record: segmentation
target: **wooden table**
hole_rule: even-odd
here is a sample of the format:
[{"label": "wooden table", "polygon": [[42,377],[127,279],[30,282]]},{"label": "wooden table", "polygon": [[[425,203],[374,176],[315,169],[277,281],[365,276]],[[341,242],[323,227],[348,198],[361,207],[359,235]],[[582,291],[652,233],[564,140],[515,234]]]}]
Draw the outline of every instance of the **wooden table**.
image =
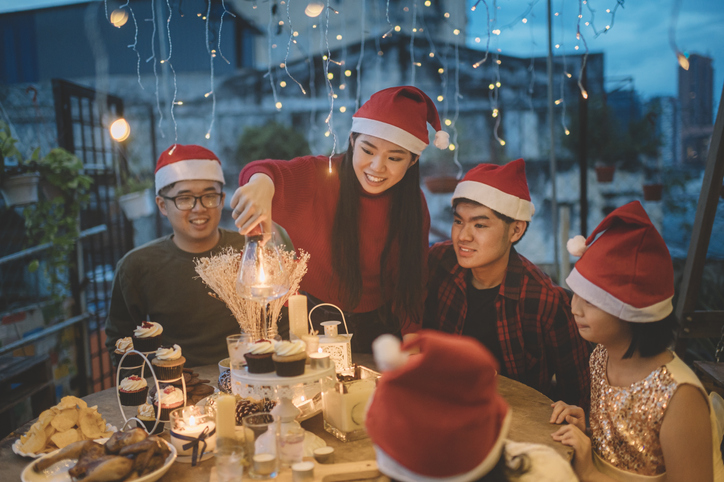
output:
[{"label": "wooden table", "polygon": [[[567,460],[572,460],[573,450],[552,440],[550,434],[558,428],[548,423],[551,412],[551,400],[542,394],[527,386],[499,375],[498,385],[499,391],[513,409],[513,418],[508,438],[514,441],[537,443],[551,446]],[[335,448],[335,464],[345,464],[344,466],[318,465],[315,471],[315,480],[332,480],[322,477],[323,473],[336,469],[362,467],[372,471],[376,470],[376,463],[364,464],[365,461],[374,461],[375,457],[373,448],[369,439],[350,442],[341,442],[323,429],[323,418],[320,414],[302,422],[302,426],[322,438],[327,444]],[[0,441],[0,481],[19,481],[21,472],[31,460],[14,454],[11,447],[17,437],[29,429],[33,422],[29,422],[14,433]],[[211,459],[193,467],[183,463],[175,463],[161,480],[167,482],[208,482],[215,462]],[[112,388],[84,397],[89,406],[97,405],[99,411],[108,422],[120,428],[123,419],[119,411],[116,395],[116,390]],[[217,365],[195,368],[201,377],[210,379],[212,385],[216,386],[219,373]],[[355,354],[353,358],[359,364],[370,367],[375,367],[370,355]],[[291,471],[285,468],[277,479],[280,482],[291,481]]]}]

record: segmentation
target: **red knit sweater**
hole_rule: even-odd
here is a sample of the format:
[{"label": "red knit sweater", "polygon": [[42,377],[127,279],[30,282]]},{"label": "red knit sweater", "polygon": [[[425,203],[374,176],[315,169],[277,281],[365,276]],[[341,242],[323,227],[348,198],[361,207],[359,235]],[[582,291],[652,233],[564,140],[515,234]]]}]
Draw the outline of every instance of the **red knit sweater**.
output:
[{"label": "red knit sweater", "polygon": [[[331,242],[333,225],[339,194],[340,185],[338,171],[342,156],[333,158],[333,174],[328,171],[328,156],[304,156],[287,161],[265,160],[252,162],[242,170],[239,180],[240,185],[246,184],[254,173],[264,173],[273,180],[275,187],[272,209],[272,219],[286,229],[296,248],[301,248],[310,254],[308,270],[301,283],[301,289],[321,300],[338,306],[345,311],[361,313],[375,310],[391,299],[391,293],[382,293],[380,282],[380,261],[388,230],[391,195],[389,191],[378,195],[361,195],[359,207],[360,239],[360,266],[362,278],[362,295],[359,304],[353,308],[345,305],[339,297],[339,281],[333,271]],[[424,196],[420,190],[423,212],[423,241],[426,248],[428,244],[430,218]],[[391,251],[385,275],[386,279],[396,279],[397,267],[397,256]]]}]

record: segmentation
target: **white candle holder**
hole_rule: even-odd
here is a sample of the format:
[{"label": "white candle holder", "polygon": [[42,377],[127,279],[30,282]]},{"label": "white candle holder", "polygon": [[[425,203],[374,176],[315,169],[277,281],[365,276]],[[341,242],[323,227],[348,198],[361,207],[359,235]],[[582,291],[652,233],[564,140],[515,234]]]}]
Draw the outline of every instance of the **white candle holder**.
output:
[{"label": "white candle holder", "polygon": [[319,337],[319,351],[329,354],[330,358],[334,362],[337,373],[348,371],[352,366],[352,362],[351,339],[353,334],[349,332],[344,314],[342,310],[334,304],[326,303],[316,305],[309,313],[308,318],[311,331],[314,331],[311,316],[313,311],[320,306],[330,306],[335,308],[340,312],[345,329],[346,334],[337,334],[337,326],[341,323],[338,321],[328,321],[322,323],[325,331],[325,335]]},{"label": "white candle holder", "polygon": [[215,413],[207,412],[199,406],[189,406],[173,410],[170,415],[170,438],[172,445],[176,448],[179,457],[185,456],[189,458],[192,466],[211,457],[216,447],[216,430]]}]

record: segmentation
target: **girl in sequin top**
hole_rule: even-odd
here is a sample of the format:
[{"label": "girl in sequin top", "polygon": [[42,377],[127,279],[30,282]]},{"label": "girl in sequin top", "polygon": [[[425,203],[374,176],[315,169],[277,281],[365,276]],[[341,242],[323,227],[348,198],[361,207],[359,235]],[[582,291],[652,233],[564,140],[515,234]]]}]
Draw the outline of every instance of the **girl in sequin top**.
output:
[{"label": "girl in sequin top", "polygon": [[573,291],[572,310],[579,332],[584,339],[598,344],[590,359],[591,389],[590,438],[587,434],[583,409],[560,402],[553,404],[552,423],[568,423],[553,434],[553,438],[575,449],[574,468],[581,481],[724,481],[724,469],[719,448],[721,440],[713,410],[704,388],[691,369],[668,348],[672,343],[675,324],[672,302],[674,291],[671,258],[663,240],[638,202],[632,202],[610,213],[586,240],[580,235],[568,242],[569,252],[581,257],[566,281]]}]

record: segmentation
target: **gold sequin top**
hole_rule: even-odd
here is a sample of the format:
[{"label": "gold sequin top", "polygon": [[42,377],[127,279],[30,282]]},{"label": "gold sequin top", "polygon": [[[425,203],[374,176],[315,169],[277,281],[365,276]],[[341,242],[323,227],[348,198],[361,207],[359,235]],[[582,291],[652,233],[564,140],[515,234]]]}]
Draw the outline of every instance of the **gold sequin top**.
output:
[{"label": "gold sequin top", "polygon": [[591,355],[590,363],[591,371],[591,406],[590,423],[592,435],[592,448],[603,460],[620,469],[643,475],[656,475],[665,473],[664,459],[659,440],[661,425],[670,400],[678,386],[666,365],[660,367],[641,380],[627,387],[613,387],[609,385],[606,372],[608,354],[603,345],[598,345]]}]

